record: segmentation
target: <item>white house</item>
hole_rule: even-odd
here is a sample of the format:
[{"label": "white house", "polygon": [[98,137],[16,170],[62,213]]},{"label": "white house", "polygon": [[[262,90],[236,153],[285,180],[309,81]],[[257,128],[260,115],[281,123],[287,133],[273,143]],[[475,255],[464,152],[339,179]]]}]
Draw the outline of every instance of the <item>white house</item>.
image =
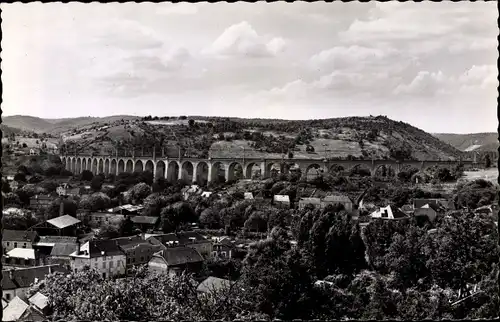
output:
[{"label": "white house", "polygon": [[389,206],[380,208],[380,209],[373,212],[370,215],[371,218],[383,219],[392,220],[399,220],[408,219],[409,217],[402,211],[400,209],[390,205]]},{"label": "white house", "polygon": [[96,270],[105,278],[111,276],[124,276],[126,272],[126,258],[125,254],[119,247],[117,242],[113,240],[91,240],[79,247],[78,246],[76,251],[70,255],[70,267],[73,272],[79,272],[86,266]]}]

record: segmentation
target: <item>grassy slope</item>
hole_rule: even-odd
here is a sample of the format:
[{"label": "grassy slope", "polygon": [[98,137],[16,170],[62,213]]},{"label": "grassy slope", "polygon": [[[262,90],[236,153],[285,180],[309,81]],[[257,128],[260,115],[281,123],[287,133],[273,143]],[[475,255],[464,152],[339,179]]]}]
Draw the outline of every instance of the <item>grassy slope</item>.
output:
[{"label": "grassy slope", "polygon": [[496,151],[499,146],[498,137],[498,133],[485,133],[463,134],[448,134],[442,133],[433,135],[443,141],[463,151],[469,147],[473,145],[480,145],[482,146],[475,151]]},{"label": "grassy slope", "polygon": [[[446,159],[457,156],[461,153],[456,149],[433,136],[408,124],[381,117],[353,117],[323,120],[302,121],[230,119],[239,123],[243,123],[245,130],[261,130],[265,135],[282,136],[294,138],[302,128],[310,128],[315,137],[310,143],[316,152],[308,153],[305,145],[297,145],[294,152],[294,157],[320,159],[325,157],[346,157],[347,155],[360,156],[363,151],[376,158],[389,157],[389,148],[402,143],[411,149],[413,156],[419,159],[433,159],[437,158]],[[60,134],[66,139],[93,146],[96,151],[102,151],[112,148],[116,141],[129,139],[142,134],[143,130],[138,125],[137,117],[131,116],[114,116],[102,118],[95,118],[85,117],[70,119],[44,119],[21,116],[4,117],[4,124],[14,127],[28,127],[35,130],[43,129],[47,131]],[[211,153],[213,157],[243,157],[244,153],[246,157],[281,157],[281,153],[272,154],[256,151],[249,146],[250,141],[240,140],[228,141],[218,141],[211,145]],[[175,139],[181,141],[184,146],[188,146],[192,142],[200,139],[200,134],[191,135],[189,128],[180,126],[188,121],[174,121],[173,124],[161,126],[163,132],[174,137],[169,139],[172,146],[167,150],[176,152]],[[359,143],[359,136],[365,134],[372,128],[380,129],[378,137],[370,142],[364,138],[362,148]],[[224,118],[195,117],[199,120],[207,120],[218,123],[223,122]],[[255,122],[269,127],[266,129],[255,129]],[[106,124],[110,125],[106,128],[101,128]],[[171,119],[164,123],[172,123]],[[150,137],[157,138],[154,134]]]}]

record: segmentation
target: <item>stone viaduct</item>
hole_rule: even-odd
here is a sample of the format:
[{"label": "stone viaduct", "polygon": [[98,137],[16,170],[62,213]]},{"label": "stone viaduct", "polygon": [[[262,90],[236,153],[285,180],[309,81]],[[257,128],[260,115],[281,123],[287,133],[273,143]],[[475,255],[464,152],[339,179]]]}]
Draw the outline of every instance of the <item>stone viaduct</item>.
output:
[{"label": "stone viaduct", "polygon": [[[273,172],[286,173],[295,169],[300,169],[299,173],[309,179],[321,172],[331,172],[335,169],[348,170],[358,167],[368,169],[373,176],[379,168],[383,166],[393,169],[395,175],[406,167],[414,167],[420,170],[436,165],[445,166],[450,168],[458,163],[458,161],[421,161],[407,160],[403,161],[387,160],[345,160],[266,158],[212,158],[204,159],[184,157],[178,158],[158,157],[152,156],[146,157],[122,156],[102,156],[62,155],[60,158],[66,169],[76,174],[80,173],[84,170],[89,170],[95,174],[103,173],[117,175],[124,172],[131,173],[137,171],[149,171],[153,173],[155,178],[164,178],[171,183],[177,180],[202,184],[210,182],[222,177],[227,181],[238,179],[251,179],[256,172],[265,178],[271,177]],[[465,168],[469,168],[474,165],[473,161],[461,161]]]}]

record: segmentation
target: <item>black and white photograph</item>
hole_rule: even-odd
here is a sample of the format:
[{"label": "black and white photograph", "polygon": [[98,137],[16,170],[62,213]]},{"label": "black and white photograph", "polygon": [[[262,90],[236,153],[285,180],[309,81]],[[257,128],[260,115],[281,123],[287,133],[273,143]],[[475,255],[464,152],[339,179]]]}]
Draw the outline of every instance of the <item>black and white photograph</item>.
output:
[{"label": "black and white photograph", "polygon": [[422,320],[500,319],[498,206],[499,202],[498,5],[497,1],[381,2],[238,1],[234,2],[176,2],[146,3],[14,2],[1,4],[1,49],[2,299],[2,321],[127,321]]}]

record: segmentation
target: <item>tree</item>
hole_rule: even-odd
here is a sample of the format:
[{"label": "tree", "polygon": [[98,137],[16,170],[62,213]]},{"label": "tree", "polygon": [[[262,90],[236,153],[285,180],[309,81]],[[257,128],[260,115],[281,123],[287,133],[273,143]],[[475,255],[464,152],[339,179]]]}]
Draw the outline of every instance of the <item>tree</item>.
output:
[{"label": "tree", "polygon": [[2,178],[2,192],[6,193],[10,193],[11,191],[11,190],[10,186],[8,182]]},{"label": "tree", "polygon": [[27,181],[26,178],[25,174],[20,172],[18,174],[17,172],[15,176],[14,177],[14,181],[25,182]]},{"label": "tree", "polygon": [[213,229],[217,229],[221,227],[220,222],[221,224],[221,219],[218,213],[209,208],[207,208],[201,212],[200,218],[199,220],[202,225],[208,228]]},{"label": "tree", "polygon": [[193,119],[189,119],[188,123],[189,125],[189,127],[193,127],[195,124],[195,120]]},{"label": "tree", "polygon": [[99,175],[92,178],[91,183],[91,189],[96,192],[100,191],[104,182],[104,178],[101,176]]},{"label": "tree", "polygon": [[87,195],[85,196],[80,200],[79,207],[90,211],[96,211],[105,209],[109,207],[111,201],[109,197],[105,194],[101,192],[97,192],[99,193],[94,193],[91,195]]},{"label": "tree", "polygon": [[118,229],[118,234],[122,237],[126,237],[134,235],[135,231],[134,227],[134,223],[132,221],[130,216],[127,216],[120,224],[120,225]]},{"label": "tree", "polygon": [[145,183],[143,182],[142,182],[137,184],[128,191],[130,195],[131,200],[135,203],[142,203],[143,200],[150,194],[151,194],[151,187]]},{"label": "tree", "polygon": [[491,158],[489,154],[486,154],[484,160],[485,164],[485,168],[488,168],[486,169],[490,168],[492,163]]},{"label": "tree", "polygon": [[28,147],[26,143],[22,143],[22,147],[25,148],[27,148]]},{"label": "tree", "polygon": [[465,289],[467,283],[476,284],[493,269],[493,264],[498,262],[498,231],[492,219],[484,216],[480,216],[472,214],[466,215],[455,215],[444,220],[436,233],[432,235],[431,244],[428,251],[430,258],[427,265],[432,275],[434,281],[440,286],[444,288],[449,287],[456,290]]},{"label": "tree", "polygon": [[83,170],[80,175],[80,180],[83,181],[91,181],[93,178],[93,173],[91,171],[87,170]]}]

